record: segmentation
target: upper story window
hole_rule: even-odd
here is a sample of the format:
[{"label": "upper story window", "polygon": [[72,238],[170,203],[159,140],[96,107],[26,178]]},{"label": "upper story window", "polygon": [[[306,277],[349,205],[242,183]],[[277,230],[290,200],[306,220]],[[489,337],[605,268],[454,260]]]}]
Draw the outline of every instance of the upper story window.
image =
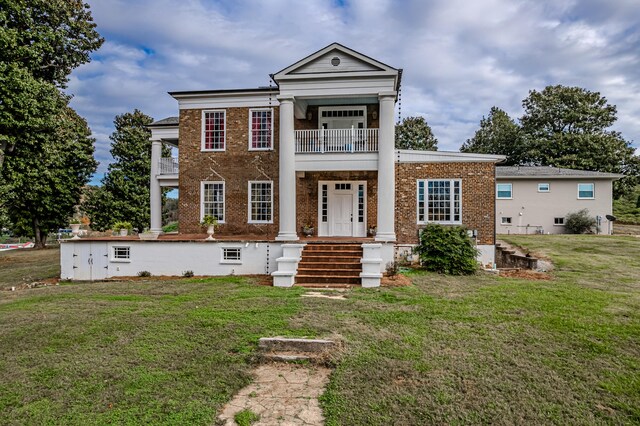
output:
[{"label": "upper story window", "polygon": [[579,183],[578,186],[578,199],[594,199],[594,184],[592,183]]},{"label": "upper story window", "polygon": [[269,150],[273,149],[273,118],[272,109],[250,109],[249,150]]},{"label": "upper story window", "polygon": [[547,183],[539,183],[538,186],[538,192],[550,192],[550,185]]},{"label": "upper story window", "polygon": [[512,199],[512,186],[511,182],[506,184],[497,184],[496,186],[497,198],[500,199]]},{"label": "upper story window", "polygon": [[417,186],[418,211],[417,218],[419,224],[423,224],[429,222],[433,222],[449,224],[457,224],[461,223],[461,180],[457,179],[455,180],[417,180]]},{"label": "upper story window", "polygon": [[273,181],[251,181],[249,184],[249,223],[273,223],[273,193],[272,189],[273,185]]},{"label": "upper story window", "polygon": [[225,184],[221,181],[213,182],[201,182],[201,219],[208,215],[216,218],[219,223],[224,223],[225,219]]},{"label": "upper story window", "polygon": [[203,127],[202,130],[202,151],[224,151],[226,143],[226,111],[222,110],[218,110],[214,111],[203,111],[202,116]]}]

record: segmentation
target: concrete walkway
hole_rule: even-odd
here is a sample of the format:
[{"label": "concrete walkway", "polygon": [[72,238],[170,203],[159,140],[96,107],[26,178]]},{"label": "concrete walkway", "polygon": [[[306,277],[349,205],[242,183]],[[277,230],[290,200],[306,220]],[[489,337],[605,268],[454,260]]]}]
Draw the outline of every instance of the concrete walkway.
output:
[{"label": "concrete walkway", "polygon": [[223,408],[219,418],[226,425],[237,425],[233,419],[235,414],[243,410],[248,409],[260,416],[260,420],[252,425],[315,425],[324,425],[324,419],[319,405],[318,398],[323,392],[328,381],[331,370],[325,367],[280,363],[272,363],[259,366],[254,372],[255,378],[253,383],[243,389]]}]

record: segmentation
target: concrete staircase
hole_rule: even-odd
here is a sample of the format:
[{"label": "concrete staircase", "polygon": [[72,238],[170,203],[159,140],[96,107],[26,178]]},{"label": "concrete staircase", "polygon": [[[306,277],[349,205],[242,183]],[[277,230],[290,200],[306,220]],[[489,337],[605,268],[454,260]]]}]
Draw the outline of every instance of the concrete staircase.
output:
[{"label": "concrete staircase", "polygon": [[363,255],[362,245],[358,243],[334,243],[317,242],[313,243],[307,243],[303,250],[295,279],[295,286],[318,288],[344,288],[360,285],[362,268],[361,260]]}]

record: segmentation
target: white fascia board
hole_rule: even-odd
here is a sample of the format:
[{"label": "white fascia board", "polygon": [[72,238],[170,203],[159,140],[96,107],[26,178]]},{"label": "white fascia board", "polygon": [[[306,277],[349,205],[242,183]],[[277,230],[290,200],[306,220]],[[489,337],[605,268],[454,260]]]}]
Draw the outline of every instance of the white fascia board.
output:
[{"label": "white fascia board", "polygon": [[324,79],[322,80],[305,81],[301,80],[282,82],[280,86],[281,92],[290,94],[298,98],[316,98],[349,97],[376,96],[380,93],[395,91],[394,80],[390,79],[350,79],[330,80]]},{"label": "white fascia board", "polygon": [[321,73],[299,74],[286,75],[278,78],[278,81],[281,85],[281,82],[295,80],[309,80],[328,79],[351,78],[369,78],[373,77],[386,78],[397,79],[398,75],[398,71],[347,71],[349,72],[333,73]]},{"label": "white fascia board", "polygon": [[583,180],[587,179],[592,180],[616,180],[625,176],[623,175],[609,174],[611,175],[555,175],[557,176],[551,175],[525,176],[500,176],[496,175],[496,180],[499,181],[524,180],[530,180],[543,181],[560,179],[561,180]]},{"label": "white fascia board", "polygon": [[252,93],[214,94],[182,95],[173,96],[178,100],[180,110],[191,109],[221,109],[235,107],[269,107],[278,106],[279,102],[276,98],[277,92],[270,93]]},{"label": "white fascia board", "polygon": [[327,153],[323,154],[313,153],[311,154],[295,154],[295,170],[298,171],[373,171],[378,171],[378,153]]},{"label": "white fascia board", "polygon": [[401,163],[432,163],[455,162],[492,162],[496,163],[504,160],[507,156],[499,155],[482,154],[438,151],[401,150],[396,150],[396,162]]},{"label": "white fascia board", "polygon": [[175,142],[179,139],[179,126],[164,126],[162,127],[151,127],[151,140],[160,140],[164,141],[168,143]]}]

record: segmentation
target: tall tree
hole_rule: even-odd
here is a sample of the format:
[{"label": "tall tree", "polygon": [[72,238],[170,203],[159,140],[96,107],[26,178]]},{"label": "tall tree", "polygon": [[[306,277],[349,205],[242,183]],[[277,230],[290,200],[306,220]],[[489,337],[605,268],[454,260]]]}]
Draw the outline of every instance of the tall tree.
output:
[{"label": "tall tree", "polygon": [[100,47],[103,41],[97,32],[87,4],[80,0],[1,0],[0,5],[0,170],[6,155],[11,155],[16,144],[20,142],[22,135],[34,133],[47,127],[46,121],[54,118],[61,112],[56,87],[65,87],[69,75],[74,68],[90,60],[89,54]]},{"label": "tall tree", "polygon": [[624,174],[626,177],[614,183],[614,194],[616,198],[633,188],[637,184],[640,171],[640,160],[630,142],[626,141],[620,133],[610,129],[617,119],[616,107],[608,103],[607,99],[597,92],[592,92],[583,88],[557,85],[547,87],[540,92],[532,90],[523,102],[524,114],[520,120],[524,137],[525,154],[519,162]]},{"label": "tall tree", "polygon": [[395,126],[395,147],[398,149],[421,150],[437,150],[437,140],[434,135],[431,128],[423,117],[418,116],[416,117],[408,117],[402,120],[403,121]]},{"label": "tall tree", "polygon": [[472,138],[467,140],[462,146],[460,152],[469,152],[485,154],[494,154],[507,155],[507,165],[518,164],[522,156],[522,140],[520,128],[516,122],[510,118],[506,112],[495,106],[491,108],[488,118],[483,116],[480,122],[480,127]]},{"label": "tall tree", "polygon": [[80,202],[81,189],[89,180],[96,168],[97,164],[93,157],[94,149],[94,140],[85,120],[75,113],[73,109],[66,106],[59,110],[55,124],[47,132],[25,135],[25,142],[18,145],[2,171],[8,190],[2,203],[14,225],[26,233],[34,237],[36,246],[41,249],[45,245],[48,233],[67,223],[69,217],[73,215],[75,206]]},{"label": "tall tree", "polygon": [[115,161],[109,165],[108,170],[103,179],[101,187],[92,189],[87,195],[83,208],[90,217],[93,229],[102,230],[108,229],[117,221],[127,221],[140,230],[149,226],[150,216],[150,200],[151,146],[150,138],[151,134],[147,126],[154,120],[137,109],[132,112],[116,116],[114,121],[115,131],[110,137],[112,141],[111,153]]}]

